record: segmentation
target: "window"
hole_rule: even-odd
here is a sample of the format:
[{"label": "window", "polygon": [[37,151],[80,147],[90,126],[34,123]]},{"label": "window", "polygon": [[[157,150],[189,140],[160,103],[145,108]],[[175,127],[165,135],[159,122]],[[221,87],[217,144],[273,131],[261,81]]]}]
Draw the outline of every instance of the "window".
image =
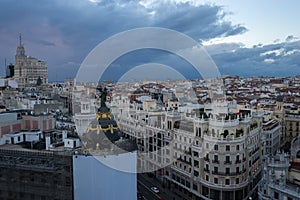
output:
[{"label": "window", "polygon": [[228,130],[224,130],[224,138],[225,138],[229,135],[229,131]]},{"label": "window", "polygon": [[198,189],[197,185],[195,184],[193,184],[193,190],[197,191]]},{"label": "window", "polygon": [[279,199],[279,194],[276,192],[274,192],[274,197],[275,199]]},{"label": "window", "polygon": [[[193,151],[193,153],[194,157],[198,157],[199,155],[199,153],[195,151]],[[169,150],[168,149],[168,151],[169,151]]]},{"label": "window", "polygon": [[217,184],[218,184],[218,178],[214,178],[214,183]]},{"label": "window", "polygon": [[214,161],[217,162],[218,162],[218,155],[214,155]]},{"label": "window", "polygon": [[226,168],[226,174],[230,174],[230,168]]},{"label": "window", "polygon": [[218,167],[214,167],[214,172],[217,173],[218,173]]},{"label": "window", "polygon": [[226,151],[230,151],[230,145],[226,145]]},{"label": "window", "polygon": [[198,168],[199,166],[199,161],[195,160],[194,161],[194,167]]},{"label": "window", "polygon": [[236,167],[236,173],[239,173],[240,172],[239,167]]},{"label": "window", "polygon": [[230,163],[230,156],[226,156],[226,161],[224,162],[229,163]]},{"label": "window", "polygon": [[239,184],[239,178],[236,178],[236,184]]},{"label": "window", "polygon": [[181,184],[185,185],[185,180],[181,178],[180,181]]},{"label": "window", "polygon": [[206,154],[205,160],[208,161],[209,161],[209,154]]},{"label": "window", "polygon": [[206,181],[209,181],[209,177],[210,176],[206,175]]},{"label": "window", "polygon": [[230,179],[225,179],[225,184],[228,185],[230,184]]},{"label": "window", "polygon": [[199,172],[195,170],[194,171],[194,176],[198,177],[199,176]]},{"label": "window", "polygon": [[186,187],[190,188],[190,182],[186,182]]},{"label": "window", "polygon": [[218,145],[214,145],[214,150],[217,151],[218,151]]},{"label": "window", "polygon": [[201,128],[198,128],[198,136],[201,137]]},{"label": "window", "polygon": [[239,151],[239,145],[237,145],[236,148],[237,151]]}]

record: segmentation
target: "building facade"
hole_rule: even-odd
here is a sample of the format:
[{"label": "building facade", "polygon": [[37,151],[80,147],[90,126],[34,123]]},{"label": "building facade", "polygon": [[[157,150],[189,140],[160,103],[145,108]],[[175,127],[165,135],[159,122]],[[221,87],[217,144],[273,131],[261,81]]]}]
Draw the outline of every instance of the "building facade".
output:
[{"label": "building facade", "polygon": [[281,135],[282,126],[280,124],[279,120],[273,119],[263,123],[262,132],[264,147],[264,155],[275,155],[278,150],[280,149],[281,145],[280,139]]},{"label": "building facade", "polygon": [[41,151],[23,148],[18,145],[13,145],[8,144],[0,146],[0,199],[31,199],[40,199],[49,200],[47,199],[67,200],[74,199],[73,194],[73,174],[72,155],[67,153]]},{"label": "building facade", "polygon": [[[283,153],[279,153],[274,156],[266,158],[264,164],[264,168],[263,177],[260,183],[258,195],[260,200],[272,200],[276,199],[281,200],[281,199],[288,200],[300,200],[300,192],[299,183],[295,177],[299,177],[299,161],[294,161],[290,162],[289,155]],[[293,168],[293,162],[295,166]]]},{"label": "building facade", "polygon": [[48,69],[46,61],[42,61],[32,57],[28,57],[25,53],[25,49],[23,45],[21,39],[21,35],[19,45],[17,49],[15,57],[14,78],[17,82],[19,88],[23,88],[37,85],[37,83],[43,84],[47,84],[48,82]]},{"label": "building facade", "polygon": [[53,116],[49,114],[45,115],[35,115],[27,114],[25,115],[21,113],[21,111],[17,112],[16,110],[16,112],[12,112],[0,113],[0,137],[1,137],[6,134],[19,132],[22,130],[28,131],[35,130],[42,130],[40,131],[50,130],[55,128],[55,118],[53,118]]},{"label": "building facade", "polygon": [[227,102],[213,102],[208,112],[181,113],[174,111],[154,110],[148,111],[136,109],[133,106],[131,109],[126,106],[126,100],[121,98],[114,114],[123,132],[127,134],[131,139],[136,139],[139,146],[139,150],[146,152],[138,161],[138,170],[149,171],[154,171],[156,176],[161,179],[166,186],[185,199],[249,199],[249,197],[255,198],[255,192],[258,186],[258,183],[261,178],[262,153],[261,140],[262,115],[249,113],[229,114]]},{"label": "building facade", "polygon": [[285,111],[284,121],[285,127],[284,126],[285,132],[285,142],[289,142],[289,143],[295,138],[298,136],[299,136],[300,130],[300,113],[299,109],[290,109]]}]

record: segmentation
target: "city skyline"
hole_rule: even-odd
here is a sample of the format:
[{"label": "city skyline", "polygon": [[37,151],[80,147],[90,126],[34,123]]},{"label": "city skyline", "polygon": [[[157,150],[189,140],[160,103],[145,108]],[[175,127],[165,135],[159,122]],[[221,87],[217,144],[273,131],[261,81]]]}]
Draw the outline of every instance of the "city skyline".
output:
[{"label": "city skyline", "polygon": [[[1,10],[2,16],[0,32],[1,36],[0,59],[2,64],[0,74],[4,76],[4,62],[6,57],[7,64],[14,62],[19,33],[22,33],[25,50],[30,55],[46,61],[49,67],[49,81],[62,80],[67,77],[74,77],[81,63],[91,50],[102,41],[115,34],[134,28],[154,26],[172,29],[184,33],[203,44],[219,68],[222,74],[228,73],[232,75],[251,76],[258,75],[283,76],[296,75],[300,73],[299,62],[300,53],[299,30],[292,24],[296,24],[297,14],[296,10],[298,2],[292,2],[286,3],[278,1],[272,2],[272,6],[266,1],[260,2],[256,1],[247,3],[224,1],[156,1],[110,1],[109,3],[101,1],[47,1],[43,2],[29,1],[16,3],[12,1],[1,1]],[[132,60],[132,56],[114,63],[118,67],[120,63],[134,66],[149,63],[149,52],[139,54],[138,60]],[[178,61],[174,61],[172,55],[164,55],[162,60],[168,60],[167,65],[171,66]]]},{"label": "city skyline", "polygon": [[[151,81],[123,83],[104,82],[100,85],[93,83],[82,83],[69,79],[64,83],[41,84],[33,89],[31,84],[23,89],[10,86],[10,80],[1,79],[0,145],[1,163],[0,197],[7,199],[143,199],[143,195],[147,199],[236,199],[278,199],[299,200],[300,116],[300,76],[280,78],[259,77],[247,78],[224,76],[221,80],[209,79],[199,80]],[[20,59],[25,53],[21,45],[18,47]]]}]

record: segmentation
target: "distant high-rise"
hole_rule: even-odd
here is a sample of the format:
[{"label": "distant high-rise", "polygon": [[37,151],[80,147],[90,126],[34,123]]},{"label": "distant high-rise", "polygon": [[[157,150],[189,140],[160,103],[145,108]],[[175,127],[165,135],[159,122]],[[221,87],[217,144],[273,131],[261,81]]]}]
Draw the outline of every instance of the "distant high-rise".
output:
[{"label": "distant high-rise", "polygon": [[11,64],[7,66],[6,69],[6,77],[9,78],[13,77],[14,75],[14,66],[15,65]]},{"label": "distant high-rise", "polygon": [[22,43],[22,42],[21,34],[19,40],[19,45],[16,52],[15,59],[14,78],[17,82],[20,89],[21,88],[28,87],[36,85],[38,79],[40,78],[43,84],[48,83],[48,72],[47,63],[44,61],[42,61],[32,57],[28,57],[25,53],[25,49]]}]

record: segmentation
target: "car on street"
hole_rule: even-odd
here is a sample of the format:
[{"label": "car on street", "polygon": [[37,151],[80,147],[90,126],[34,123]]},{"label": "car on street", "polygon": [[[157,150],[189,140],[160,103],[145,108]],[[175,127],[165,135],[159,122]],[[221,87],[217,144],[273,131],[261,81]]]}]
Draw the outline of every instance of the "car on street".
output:
[{"label": "car on street", "polygon": [[153,186],[152,188],[151,186],[151,190],[155,193],[159,193],[159,189],[158,188]]}]

